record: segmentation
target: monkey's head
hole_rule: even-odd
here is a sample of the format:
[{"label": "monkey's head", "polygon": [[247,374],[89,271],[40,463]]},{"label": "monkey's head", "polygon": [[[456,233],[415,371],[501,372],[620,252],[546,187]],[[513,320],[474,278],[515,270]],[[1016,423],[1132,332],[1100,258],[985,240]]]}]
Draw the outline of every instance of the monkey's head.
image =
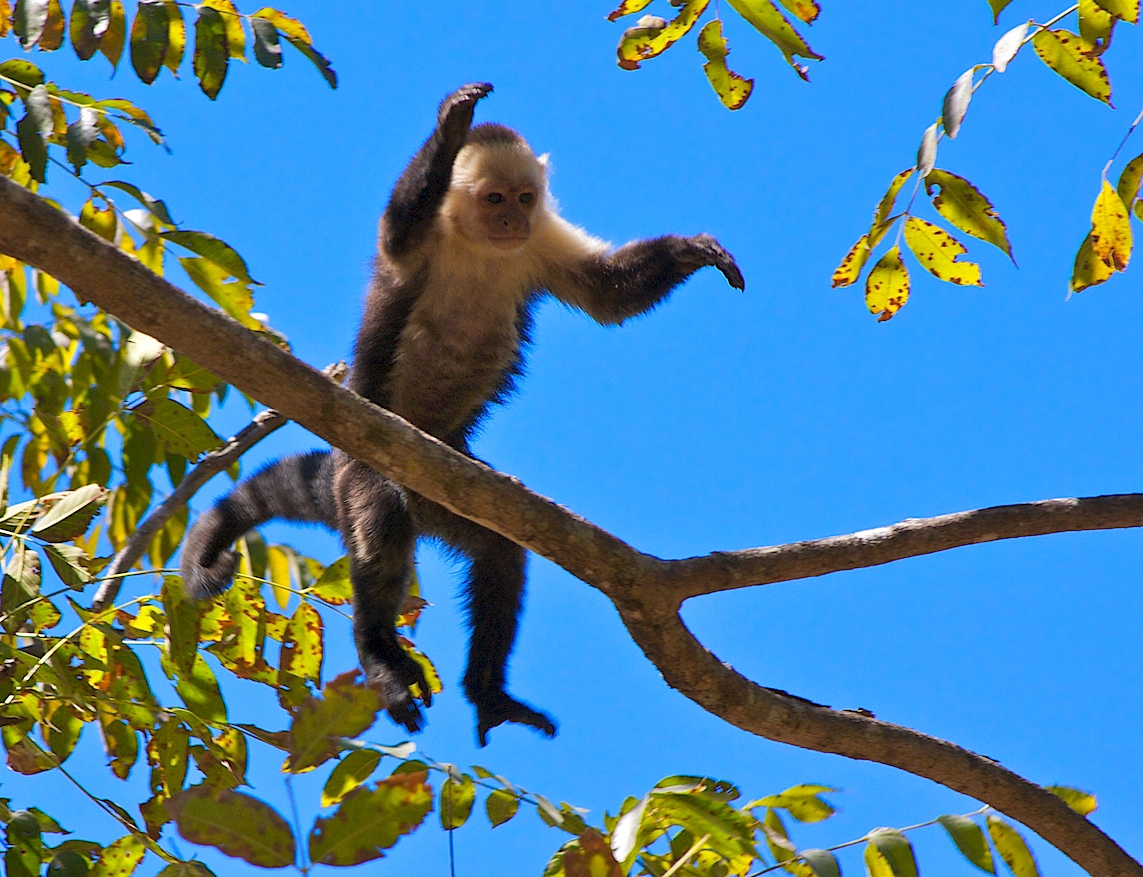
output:
[{"label": "monkey's head", "polygon": [[547,190],[546,157],[537,157],[523,138],[511,129],[497,124],[484,124],[472,128],[454,164],[450,188],[443,210],[463,237],[474,243],[488,245],[497,250],[508,252],[517,251],[525,246],[546,209]]}]

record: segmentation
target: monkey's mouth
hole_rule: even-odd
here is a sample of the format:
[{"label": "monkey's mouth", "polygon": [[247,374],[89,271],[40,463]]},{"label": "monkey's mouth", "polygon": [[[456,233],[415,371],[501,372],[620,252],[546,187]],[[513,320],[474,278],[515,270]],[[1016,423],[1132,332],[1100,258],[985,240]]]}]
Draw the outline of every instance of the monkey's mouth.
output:
[{"label": "monkey's mouth", "polygon": [[528,242],[528,236],[517,236],[491,236],[487,239],[495,248],[507,251],[518,249]]}]

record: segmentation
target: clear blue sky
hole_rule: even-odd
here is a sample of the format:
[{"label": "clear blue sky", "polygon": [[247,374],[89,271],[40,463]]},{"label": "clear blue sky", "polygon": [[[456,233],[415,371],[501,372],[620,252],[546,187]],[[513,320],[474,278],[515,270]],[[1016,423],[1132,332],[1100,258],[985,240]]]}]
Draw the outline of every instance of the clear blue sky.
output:
[{"label": "clear blue sky", "polygon": [[[1143,102],[1143,46],[1136,28],[1120,27],[1110,54],[1116,113],[1051,75],[1029,49],[978,93],[958,141],[942,143],[937,165],[977,182],[1008,223],[1019,269],[980,241],[970,245],[988,286],[977,290],[938,284],[913,264],[914,297],[893,321],[879,325],[865,310],[860,289],[830,290],[830,272],[862,231],[891,176],[908,165],[948,86],[1021,17],[1050,18],[1067,4],[1017,0],[994,29],[986,2],[825,2],[821,22],[806,34],[827,61],[811,64],[811,85],[796,79],[774,48],[726,9],[732,68],[757,80],[753,100],[737,114],[722,109],[702,74],[692,36],[634,74],[616,68],[608,2],[295,3],[285,10],[302,18],[342,78],[333,92],[293,50],[279,72],[237,66],[213,106],[189,76],[144,88],[125,70],[109,83],[102,58],[82,66],[64,52],[31,58],[71,86],[138,99],[170,138],[171,156],[135,137],[122,175],[167,200],[178,221],[230,240],[265,284],[257,300],[303,359],[319,367],[350,354],[379,213],[398,172],[431,128],[438,99],[464,81],[489,80],[497,87],[477,116],[510,124],[553,159],[553,189],[567,218],[614,242],[669,232],[713,232],[738,258],[748,290],[732,291],[715,271],[701,272],[654,314],[611,330],[550,303],[541,309],[523,392],[491,418],[476,447],[484,459],[646,551],[671,558],[839,534],[918,517],[994,504],[1141,489],[1141,264],[1105,286],[1064,301],[1074,253],[1086,233],[1101,169]],[[879,568],[693,600],[684,618],[709,648],[754,680],[841,708],[860,708],[986,754],[1036,782],[1077,785],[1100,796],[1095,820],[1137,857],[1143,855],[1139,808],[1143,535],[1104,531],[974,547]],[[475,750],[472,712],[459,693],[464,638],[455,593],[458,569],[430,547],[418,555],[430,609],[417,636],[447,682],[417,743],[436,760],[485,764],[531,790],[602,813],[672,773],[731,778],[752,798],[807,780],[841,787],[838,818],[795,835],[807,847],[850,840],[876,825],[904,825],[975,807],[967,798],[888,768],[792,749],[735,730],[671,690],[632,644],[605,598],[546,561],[532,558],[529,601],[511,671],[511,690],[559,718],[554,742],[519,728],[496,729],[486,751]],[[565,836],[524,813],[497,831],[469,826],[455,836],[459,874],[537,873]],[[430,829],[398,846],[384,874],[447,874],[446,837]],[[927,874],[969,873],[941,832],[931,829],[913,838]],[[110,830],[59,785],[58,816],[81,835]],[[259,751],[252,770],[260,796],[284,804],[276,756]],[[330,560],[340,552],[334,539],[284,526],[269,533]],[[316,444],[294,426],[268,440],[245,465]],[[1038,840],[1034,847],[1045,875],[1081,872]],[[355,665],[347,627],[326,666],[329,673]],[[22,803],[40,784],[13,777],[2,790]],[[392,744],[405,734],[381,720],[370,738]],[[114,796],[121,790],[98,764],[85,772]],[[247,873],[242,866],[206,854],[218,874]],[[239,405],[216,428],[231,433],[246,420]],[[313,798],[324,772],[298,783],[302,801]],[[82,751],[100,760],[97,736],[89,727]],[[225,487],[217,480],[202,493],[198,508]],[[1143,134],[1124,157],[1143,151]]]}]

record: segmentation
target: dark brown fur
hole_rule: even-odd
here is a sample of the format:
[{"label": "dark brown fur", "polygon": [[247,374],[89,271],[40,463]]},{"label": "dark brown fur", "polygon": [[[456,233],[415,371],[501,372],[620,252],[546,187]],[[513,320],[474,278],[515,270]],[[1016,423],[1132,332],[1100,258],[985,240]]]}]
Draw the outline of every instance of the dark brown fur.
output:
[{"label": "dark brown fur", "polygon": [[[462,87],[441,103],[437,127],[398,180],[380,226],[380,243],[348,386],[467,455],[471,432],[490,406],[511,391],[530,326],[530,308],[545,291],[603,323],[616,323],[652,308],[695,270],[716,266],[736,289],[744,286],[734,259],[710,236],[667,236],[633,242],[615,250],[561,219],[549,202],[545,164],[516,132],[499,124],[470,127],[475,104],[492,90],[487,83]],[[277,515],[324,522],[339,529],[349,555],[355,597],[354,634],[363,669],[387,697],[390,716],[414,732],[424,721],[408,687],[416,683],[428,703],[428,689],[420,669],[399,645],[393,625],[413,569],[413,553],[417,536],[437,537],[470,558],[466,603],[472,633],[463,689],[478,712],[478,741],[484,746],[488,730],[506,721],[530,725],[552,736],[556,728],[549,717],[506,694],[506,666],[515,638],[525,581],[525,553],[517,545],[419,496],[338,451],[284,459],[243,484],[195,524],[183,552],[183,574],[188,590],[197,597],[220,592],[234,570],[229,544],[247,528]],[[286,497],[267,494],[288,481]]]}]

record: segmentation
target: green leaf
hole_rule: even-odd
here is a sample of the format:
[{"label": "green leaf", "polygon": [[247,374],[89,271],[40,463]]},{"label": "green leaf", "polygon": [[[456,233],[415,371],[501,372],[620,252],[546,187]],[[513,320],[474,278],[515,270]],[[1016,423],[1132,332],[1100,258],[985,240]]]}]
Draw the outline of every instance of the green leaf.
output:
[{"label": "green leaf", "polygon": [[492,792],[488,795],[485,804],[486,813],[493,829],[511,820],[518,813],[519,803],[517,796],[506,790],[500,789]]},{"label": "green leaf", "polygon": [[730,5],[764,36],[778,47],[788,62],[802,79],[808,79],[808,71],[805,66],[795,61],[795,57],[822,60],[822,56],[813,51],[802,37],[790,24],[770,0],[729,0]]},{"label": "green leaf", "polygon": [[202,90],[210,99],[214,100],[222,87],[227,73],[229,57],[227,42],[227,27],[222,15],[215,9],[203,5],[198,7],[199,16],[195,24],[195,46],[193,60],[193,69]]},{"label": "green leaf", "polygon": [[301,602],[287,623],[282,642],[280,662],[280,672],[320,683],[321,672],[324,654],[323,633],[323,623],[320,615],[310,603]]},{"label": "green leaf", "polygon": [[869,844],[866,848],[864,858],[871,877],[917,877],[917,867],[912,847],[903,833],[896,829],[880,828],[869,832]]},{"label": "green leaf", "polygon": [[1000,249],[1012,258],[1011,246],[1007,234],[1006,226],[989,200],[968,180],[941,169],[933,169],[925,180],[926,190],[931,196],[934,188],[941,190],[933,198],[933,205],[944,218],[961,230]]},{"label": "green leaf", "polygon": [[196,653],[189,673],[183,670],[179,671],[175,685],[176,691],[188,708],[205,722],[213,724],[221,723],[227,721],[227,710],[214,673],[201,653]]},{"label": "green leaf", "polygon": [[202,6],[211,8],[219,12],[226,30],[226,41],[229,57],[245,62],[245,34],[242,24],[242,19],[237,9],[230,0],[203,0]]},{"label": "green leaf", "polygon": [[962,854],[971,864],[988,873],[995,874],[995,867],[989,847],[981,829],[971,818],[960,815],[941,815],[937,819]]},{"label": "green leaf", "polygon": [[130,409],[131,413],[150,427],[163,450],[180,455],[195,463],[202,454],[222,446],[223,442],[204,420],[190,409],[171,399],[162,397],[148,400]]},{"label": "green leaf", "polygon": [[296,842],[288,823],[276,810],[260,800],[242,793],[200,785],[172,796],[166,806],[182,837],[193,843],[212,846],[229,856],[241,859],[255,866],[267,868],[284,868],[295,864]]},{"label": "green leaf", "polygon": [[1127,206],[1105,178],[1092,211],[1092,227],[1089,237],[1094,254],[1110,268],[1122,272],[1127,268],[1133,250],[1133,236]]},{"label": "green leaf", "polygon": [[906,221],[904,231],[905,241],[921,265],[938,279],[958,285],[982,286],[980,266],[974,263],[958,261],[959,257],[967,252],[966,248],[950,234],[934,224],[911,215]]},{"label": "green leaf", "polygon": [[67,127],[67,154],[68,160],[78,172],[87,163],[87,150],[91,143],[97,138],[99,131],[98,125],[99,113],[90,107],[84,107],[80,110],[78,118]]},{"label": "green leaf", "polygon": [[910,281],[907,269],[901,259],[899,247],[895,246],[884,254],[867,277],[865,298],[866,304],[871,313],[879,316],[879,323],[888,320],[907,302],[910,291]]},{"label": "green leaf", "polygon": [[475,799],[475,785],[471,776],[463,774],[457,779],[450,775],[441,786],[440,795],[440,819],[442,828],[449,832],[464,825],[471,813]]},{"label": "green leaf", "polygon": [[688,0],[674,20],[668,23],[663,19],[652,16],[646,16],[624,32],[617,47],[618,65],[625,70],[637,70],[641,62],[659,55],[691,30],[711,0]]},{"label": "green leaf", "polygon": [[344,605],[352,600],[352,586],[349,575],[350,564],[347,556],[343,556],[326,568],[310,590],[315,596],[332,605]]},{"label": "green leaf", "polygon": [[1117,192],[1126,207],[1130,209],[1135,201],[1139,194],[1140,186],[1143,181],[1143,153],[1130,161],[1122,170],[1117,185]]},{"label": "green leaf", "polygon": [[832,816],[836,811],[832,804],[820,797],[822,793],[837,792],[837,788],[813,784],[801,784],[789,788],[777,795],[767,796],[747,804],[746,809],[764,806],[770,808],[785,809],[794,819],[804,823],[812,823],[822,821]]},{"label": "green leaf", "polygon": [[17,0],[12,18],[13,31],[18,38],[22,48],[28,50],[40,40],[47,24],[49,9],[49,0]]},{"label": "green leaf", "polygon": [[994,16],[994,24],[998,22],[1000,14],[1013,0],[989,0],[989,4]]},{"label": "green leaf", "polygon": [[336,88],[338,83],[337,76],[328,59],[314,48],[310,35],[301,22],[273,8],[264,7],[254,13],[251,19],[264,19],[272,23],[280,34],[282,35],[315,66],[331,88]]},{"label": "green leaf", "polygon": [[61,849],[56,851],[49,864],[47,873],[48,877],[87,877],[89,870],[88,861],[78,851],[71,849]]},{"label": "green leaf", "polygon": [[1133,24],[1138,23],[1140,12],[1140,0],[1096,0],[1100,6],[1110,14],[1127,22]]},{"label": "green leaf", "polygon": [[362,784],[371,776],[379,763],[382,756],[379,751],[371,749],[360,749],[349,753],[337,765],[331,773],[323,788],[321,798],[321,808],[329,807],[341,801],[348,793]]},{"label": "green leaf", "polygon": [[1079,35],[1060,29],[1060,30],[1038,30],[1032,41],[1036,53],[1047,66],[1066,80],[1094,98],[1110,105],[1111,88],[1107,69],[1100,57],[1091,54],[1085,49],[1084,41]]},{"label": "green leaf", "polygon": [[63,43],[66,22],[60,0],[49,0],[47,18],[39,40],[38,46],[41,51],[54,51],[59,49]]},{"label": "green leaf", "polygon": [[1015,829],[998,817],[990,814],[986,819],[989,832],[997,851],[1016,877],[1039,877],[1039,872],[1031,853],[1023,839]]},{"label": "green leaf", "polygon": [[111,0],[110,7],[110,20],[106,31],[100,44],[100,51],[108,59],[114,72],[121,58],[126,38],[126,16],[121,0]]},{"label": "green leaf", "polygon": [[1098,805],[1096,797],[1090,793],[1070,787],[1055,785],[1046,787],[1046,790],[1061,798],[1074,811],[1085,817],[1096,810]]},{"label": "green leaf", "polygon": [[93,581],[93,577],[82,563],[89,560],[86,553],[80,548],[73,545],[46,545],[45,553],[51,565],[63,583],[70,588],[77,591],[82,591],[85,586]]},{"label": "green leaf", "polygon": [[318,765],[334,756],[338,749],[337,737],[355,738],[370,727],[382,705],[380,694],[374,688],[356,683],[357,671],[350,671],[332,680],[325,686],[321,698],[311,697],[295,711],[290,730],[291,753],[286,768],[292,772],[301,772]]},{"label": "green leaf", "polygon": [[728,68],[725,60],[729,53],[728,45],[722,33],[722,22],[718,19],[714,19],[706,24],[700,32],[698,39],[698,49],[708,60],[703,69],[722,103],[730,110],[736,110],[742,107],[750,97],[754,86],[754,79],[746,79]]},{"label": "green leaf", "polygon": [[164,4],[167,18],[168,47],[163,63],[176,77],[185,54],[187,38],[185,23],[183,19],[180,5],[174,0],[165,0]]},{"label": "green leaf", "polygon": [[309,836],[309,858],[315,864],[350,866],[379,858],[403,836],[415,830],[423,821],[432,808],[433,796],[424,772],[396,774],[379,783],[375,789],[359,787],[348,794],[331,816],[317,819]]},{"label": "green leaf", "polygon": [[840,866],[834,854],[828,850],[818,849],[808,849],[801,851],[800,856],[812,871],[815,877],[841,877],[841,871]]},{"label": "green leaf", "polygon": [[36,65],[29,61],[17,58],[7,60],[0,64],[0,75],[26,86],[30,89],[45,82],[44,74]]},{"label": "green leaf", "polygon": [[144,840],[138,836],[129,834],[115,841],[104,849],[89,873],[89,877],[129,877],[142,861],[146,852]]},{"label": "green leaf", "polygon": [[163,65],[169,44],[169,26],[168,15],[162,0],[139,0],[135,18],[130,35],[131,63],[140,80],[147,84],[153,83]]},{"label": "green leaf", "polygon": [[227,274],[246,284],[262,285],[249,275],[247,266],[243,258],[232,247],[213,235],[199,231],[174,230],[161,233],[161,237],[171,241],[223,269]]},{"label": "green leaf", "polygon": [[26,114],[17,124],[17,137],[23,159],[29,164],[33,178],[42,184],[45,180],[47,158],[47,147],[46,140],[54,133],[54,117],[49,96],[45,86],[41,84],[34,87],[23,98]]},{"label": "green leaf", "polygon": [[254,55],[260,65],[272,69],[280,68],[282,64],[282,52],[278,32],[273,23],[264,18],[252,17],[250,22],[254,38]]},{"label": "green leaf", "polygon": [[102,187],[109,187],[121,190],[131,195],[141,204],[157,219],[162,223],[173,226],[174,222],[170,216],[167,206],[162,200],[154,198],[133,184],[122,181],[110,181],[99,184]]},{"label": "green leaf", "polygon": [[89,484],[74,491],[53,495],[58,497],[51,506],[37,521],[31,531],[46,542],[68,542],[83,534],[94,517],[109,498],[109,491],[98,484]]},{"label": "green leaf", "polygon": [[77,56],[85,61],[91,58],[98,50],[111,21],[110,0],[74,0],[69,28],[70,41]]}]

